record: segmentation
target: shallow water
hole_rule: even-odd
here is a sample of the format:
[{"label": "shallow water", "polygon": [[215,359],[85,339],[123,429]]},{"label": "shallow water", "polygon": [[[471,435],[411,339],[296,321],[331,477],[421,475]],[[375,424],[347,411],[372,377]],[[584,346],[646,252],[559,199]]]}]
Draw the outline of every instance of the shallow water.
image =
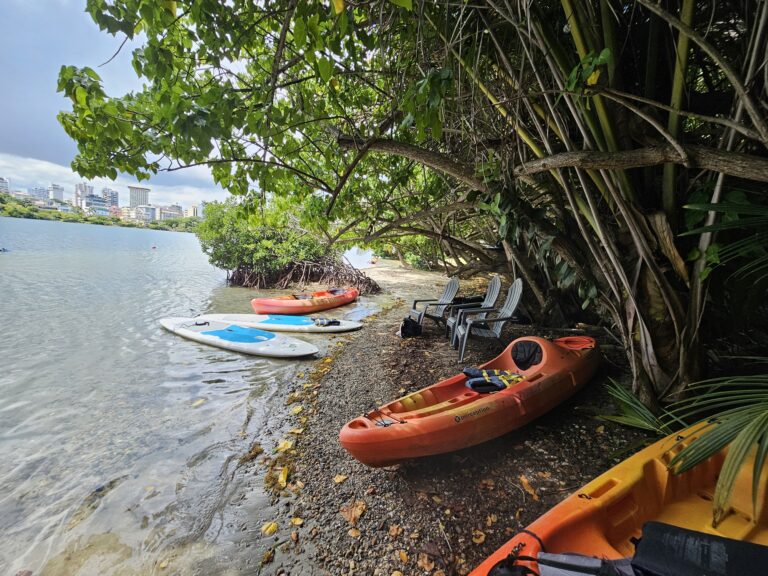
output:
[{"label": "shallow water", "polygon": [[[0,218],[0,246],[11,250],[0,254],[0,316],[6,323],[0,334],[0,535],[0,575],[28,569],[37,574],[148,574],[173,568],[172,573],[234,573],[252,563],[254,554],[241,544],[254,527],[242,517],[267,506],[267,499],[252,479],[236,471],[237,458],[255,440],[276,434],[271,423],[283,409],[281,388],[309,363],[246,357],[193,343],[164,332],[157,323],[158,317],[193,315],[205,312],[247,312],[252,290],[226,287],[225,274],[209,265],[194,235],[91,225]],[[378,307],[373,300],[330,314],[350,319],[366,316]],[[330,339],[314,335],[307,338],[325,351]]]}]

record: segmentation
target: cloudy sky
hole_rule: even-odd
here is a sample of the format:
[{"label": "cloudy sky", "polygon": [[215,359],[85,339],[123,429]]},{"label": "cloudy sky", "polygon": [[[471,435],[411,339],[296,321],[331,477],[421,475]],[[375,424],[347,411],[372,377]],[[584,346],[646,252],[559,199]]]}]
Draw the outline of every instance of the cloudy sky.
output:
[{"label": "cloudy sky", "polygon": [[[10,178],[13,190],[58,183],[65,187],[65,199],[72,195],[75,183],[83,180],[68,167],[76,152],[76,145],[65,133],[56,120],[57,112],[69,108],[69,101],[56,91],[58,72],[62,65],[91,66],[101,75],[107,94],[120,95],[141,86],[130,64],[130,54],[135,45],[126,44],[118,56],[107,65],[98,67],[114,55],[122,40],[103,33],[84,11],[86,0],[0,0],[0,123],[0,177]],[[159,204],[180,203],[185,206],[204,200],[222,199],[227,195],[214,184],[206,168],[196,168],[169,174],[160,174],[141,184],[151,188],[150,202]],[[105,179],[91,181],[97,190],[107,185],[121,191],[120,204],[127,204],[127,185],[136,183],[132,177],[120,177],[115,183]]]}]

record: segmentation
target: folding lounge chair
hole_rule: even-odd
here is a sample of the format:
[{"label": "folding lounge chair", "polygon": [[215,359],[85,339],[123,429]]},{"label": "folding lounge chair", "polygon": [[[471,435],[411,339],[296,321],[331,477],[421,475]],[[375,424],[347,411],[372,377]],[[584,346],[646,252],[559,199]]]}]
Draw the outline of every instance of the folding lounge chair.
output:
[{"label": "folding lounge chair", "polygon": [[[462,312],[461,323],[456,325],[456,344],[459,349],[459,362],[462,362],[465,354],[466,345],[470,335],[480,336],[487,338],[500,338],[501,331],[506,321],[511,320],[521,298],[523,286],[521,279],[516,279],[508,290],[504,304],[499,308],[466,310]],[[486,316],[482,319],[476,321],[475,317],[481,314]],[[495,312],[495,316],[488,318],[487,314]]]},{"label": "folding lounge chair", "polygon": [[[459,281],[455,278],[451,278],[446,285],[442,294],[439,299],[424,299],[414,300],[412,308],[409,313],[410,317],[415,320],[421,325],[425,318],[429,318],[439,324],[444,322],[443,316],[445,309],[453,300],[459,289]],[[419,310],[416,304],[424,304],[423,309]]]},{"label": "folding lounge chair", "polygon": [[[494,275],[489,282],[486,291],[485,297],[482,302],[452,305],[448,307],[448,315],[446,321],[446,336],[451,339],[452,346],[454,344],[455,336],[455,326],[461,321],[459,321],[464,311],[472,309],[486,309],[493,308],[500,292],[501,286],[501,279],[498,275]],[[486,313],[481,313],[473,318],[480,319],[485,318]]]}]

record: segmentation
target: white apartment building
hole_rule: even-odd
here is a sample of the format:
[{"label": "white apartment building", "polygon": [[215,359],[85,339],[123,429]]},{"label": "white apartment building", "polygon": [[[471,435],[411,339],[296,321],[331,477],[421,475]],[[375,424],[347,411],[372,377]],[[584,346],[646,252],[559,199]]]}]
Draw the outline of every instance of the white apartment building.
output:
[{"label": "white apartment building", "polygon": [[8,178],[0,177],[0,192],[8,194],[9,192],[10,194],[10,181]]},{"label": "white apartment building", "polygon": [[140,205],[135,207],[135,219],[141,221],[147,222],[151,222],[157,220],[157,207],[150,205]]},{"label": "white apartment building", "polygon": [[129,207],[134,208],[141,206],[145,206],[149,205],[149,195],[150,189],[141,187],[133,186],[129,186]]},{"label": "white apartment building", "polygon": [[86,209],[85,202],[85,197],[89,195],[93,195],[93,186],[85,182],[82,182],[75,185],[75,193],[74,198],[72,202],[73,206],[83,209]]},{"label": "white apartment building", "polygon": [[119,203],[119,192],[108,187],[103,187],[101,193],[101,194],[108,206],[112,206],[117,207]]},{"label": "white apartment building", "polygon": [[39,187],[28,188],[28,194],[33,197],[40,200],[48,200],[49,198],[48,192],[47,188]]},{"label": "white apartment building", "polygon": [[177,205],[171,205],[169,206],[163,206],[158,209],[158,220],[167,220],[171,219],[180,218],[184,216],[184,212],[181,206]]},{"label": "white apartment building", "polygon": [[198,205],[191,205],[190,207],[184,210],[184,216],[187,217],[198,217],[199,210]]},{"label": "white apartment building", "polygon": [[57,200],[63,203],[64,197],[64,187],[54,183],[51,183],[47,190],[48,194],[48,199],[53,200]]}]

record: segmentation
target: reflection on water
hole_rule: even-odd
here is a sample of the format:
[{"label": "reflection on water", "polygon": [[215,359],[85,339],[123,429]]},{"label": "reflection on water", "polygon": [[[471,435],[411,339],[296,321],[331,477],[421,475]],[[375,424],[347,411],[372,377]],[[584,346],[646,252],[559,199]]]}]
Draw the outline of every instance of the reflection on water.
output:
[{"label": "reflection on water", "polygon": [[[242,547],[244,509],[233,508],[231,501],[246,498],[250,512],[267,507],[267,499],[249,477],[237,472],[237,459],[255,439],[280,433],[269,427],[283,407],[281,388],[307,363],[248,357],[196,344],[165,333],[156,322],[159,317],[215,312],[248,312],[253,290],[225,287],[225,274],[209,265],[193,235],[143,230],[0,218],[0,245],[12,251],[0,254],[0,317],[7,320],[0,339],[0,575],[30,569],[36,574],[146,574],[170,566],[177,573],[223,573],[250,565],[255,551]],[[364,302],[327,315],[355,319],[370,314],[376,305]],[[313,334],[306,338],[325,351],[330,339]]]}]

